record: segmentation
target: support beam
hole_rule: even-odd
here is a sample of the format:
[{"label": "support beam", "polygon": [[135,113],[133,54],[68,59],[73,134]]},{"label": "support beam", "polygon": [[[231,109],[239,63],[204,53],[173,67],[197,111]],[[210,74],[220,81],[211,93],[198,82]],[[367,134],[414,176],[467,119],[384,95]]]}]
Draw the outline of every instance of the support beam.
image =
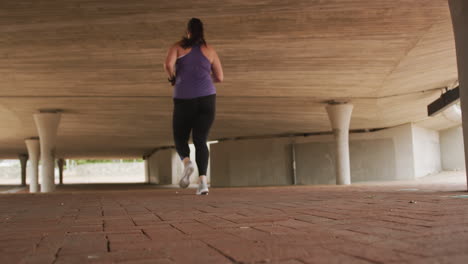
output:
[{"label": "support beam", "polygon": [[150,170],[149,157],[145,157],[144,161],[145,175],[145,183],[150,184]]},{"label": "support beam", "polygon": [[336,181],[337,185],[347,185],[351,184],[350,166],[349,147],[349,128],[353,106],[354,105],[348,104],[329,104],[326,108],[334,134],[336,147],[336,159],[335,163],[336,171]]},{"label": "support beam", "polygon": [[40,146],[41,152],[41,159],[42,163],[41,170],[41,192],[51,192],[55,190],[55,181],[54,177],[55,161],[55,146],[57,134],[58,126],[60,121],[61,113],[54,113],[44,112],[42,113],[34,114],[34,119],[38,130],[39,136],[41,142]]},{"label": "support beam", "polygon": [[19,157],[21,168],[21,186],[26,186],[26,170],[27,166],[28,156],[27,154],[20,154]]},{"label": "support beam", "polygon": [[[457,59],[460,90],[460,95],[462,115],[463,135],[464,139],[465,157],[465,164],[468,164],[468,147],[468,1],[464,0],[449,0],[449,4],[452,18],[455,40]],[[468,186],[468,173],[467,175],[467,188]]]},{"label": "support beam", "polygon": [[31,139],[26,139],[25,142],[26,146],[27,146],[29,158],[30,160],[28,168],[27,175],[29,178],[29,187],[30,193],[35,193],[39,191],[38,176],[39,162],[40,146],[39,139],[37,138],[33,138]]},{"label": "support beam", "polygon": [[59,184],[62,185],[63,185],[63,173],[65,162],[66,161],[62,158],[61,158],[57,160],[57,165],[59,169]]}]

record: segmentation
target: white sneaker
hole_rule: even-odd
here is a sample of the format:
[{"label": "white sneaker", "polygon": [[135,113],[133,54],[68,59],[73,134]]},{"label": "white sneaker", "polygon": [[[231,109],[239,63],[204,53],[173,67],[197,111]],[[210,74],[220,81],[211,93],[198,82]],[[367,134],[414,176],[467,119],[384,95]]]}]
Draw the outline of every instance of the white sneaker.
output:
[{"label": "white sneaker", "polygon": [[187,188],[190,184],[190,177],[194,170],[194,166],[192,162],[191,161],[186,165],[185,165],[182,177],[179,182],[179,186],[182,188]]},{"label": "white sneaker", "polygon": [[196,194],[197,195],[208,195],[209,191],[206,179],[203,180],[199,183],[198,188]]}]

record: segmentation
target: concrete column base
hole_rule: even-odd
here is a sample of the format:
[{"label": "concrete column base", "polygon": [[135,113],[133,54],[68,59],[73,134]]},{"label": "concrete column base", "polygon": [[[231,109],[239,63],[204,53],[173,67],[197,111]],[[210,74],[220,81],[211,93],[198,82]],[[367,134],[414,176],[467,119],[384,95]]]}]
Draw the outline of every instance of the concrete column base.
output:
[{"label": "concrete column base", "polygon": [[65,160],[61,158],[57,160],[57,165],[59,169],[59,184],[62,185],[63,185],[63,173],[65,162]]},{"label": "concrete column base", "polygon": [[21,186],[26,186],[26,170],[27,166],[28,156],[27,154],[22,154],[18,156],[20,157],[19,158],[21,167]]},{"label": "concrete column base", "polygon": [[38,131],[41,142],[40,146],[41,152],[41,158],[42,162],[41,171],[41,192],[51,192],[55,190],[55,178],[54,174],[55,164],[55,146],[57,134],[58,127],[61,117],[60,113],[48,113],[42,113],[34,114],[34,118]]},{"label": "concrete column base", "polygon": [[28,166],[27,175],[29,178],[30,183],[29,188],[30,193],[35,193],[39,191],[38,177],[39,175],[38,171],[39,169],[39,162],[40,146],[39,139],[35,138],[24,140],[27,147],[30,161]]}]

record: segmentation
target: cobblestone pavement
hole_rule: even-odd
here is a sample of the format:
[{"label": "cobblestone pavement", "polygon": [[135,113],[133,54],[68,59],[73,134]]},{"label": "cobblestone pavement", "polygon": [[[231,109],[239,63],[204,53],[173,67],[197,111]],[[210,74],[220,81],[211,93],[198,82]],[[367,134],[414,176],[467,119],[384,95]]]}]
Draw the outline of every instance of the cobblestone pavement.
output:
[{"label": "cobblestone pavement", "polygon": [[192,189],[158,189],[134,186],[120,187],[116,190],[94,189],[90,187],[60,187],[55,194],[0,194],[0,263],[282,263],[286,264],[317,263],[468,263],[468,199],[465,184],[439,185],[394,185],[388,186],[374,185],[242,188],[213,188],[209,196],[195,196]]}]

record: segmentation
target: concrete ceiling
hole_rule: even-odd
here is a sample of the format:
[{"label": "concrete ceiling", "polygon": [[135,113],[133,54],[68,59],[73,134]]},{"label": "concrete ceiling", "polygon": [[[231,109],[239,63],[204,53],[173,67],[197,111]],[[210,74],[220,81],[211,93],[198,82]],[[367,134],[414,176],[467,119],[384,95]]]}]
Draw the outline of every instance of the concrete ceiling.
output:
[{"label": "concrete ceiling", "polygon": [[140,1],[67,0],[31,1],[1,0],[0,5],[0,142],[0,158],[13,158],[26,151],[23,139],[38,135],[31,115],[42,108],[56,108],[64,110],[59,130],[57,153],[65,157],[128,157],[141,156],[154,148],[172,144],[172,88],[167,82],[162,66],[167,48],[182,36],[186,22],[191,17],[200,17],[205,23],[207,41],[217,49],[225,69],[225,82],[218,85],[218,102],[217,119],[211,134],[211,139],[230,137],[330,131],[330,126],[324,107],[327,100],[346,100],[356,105],[350,128],[359,129],[387,127],[426,119],[426,104],[441,95],[439,89],[453,83],[457,78],[454,42],[448,4],[443,0],[408,1],[366,0],[341,1],[333,0],[261,1],[238,0],[234,1],[202,0],[191,3],[177,0],[167,1],[144,0]]}]

